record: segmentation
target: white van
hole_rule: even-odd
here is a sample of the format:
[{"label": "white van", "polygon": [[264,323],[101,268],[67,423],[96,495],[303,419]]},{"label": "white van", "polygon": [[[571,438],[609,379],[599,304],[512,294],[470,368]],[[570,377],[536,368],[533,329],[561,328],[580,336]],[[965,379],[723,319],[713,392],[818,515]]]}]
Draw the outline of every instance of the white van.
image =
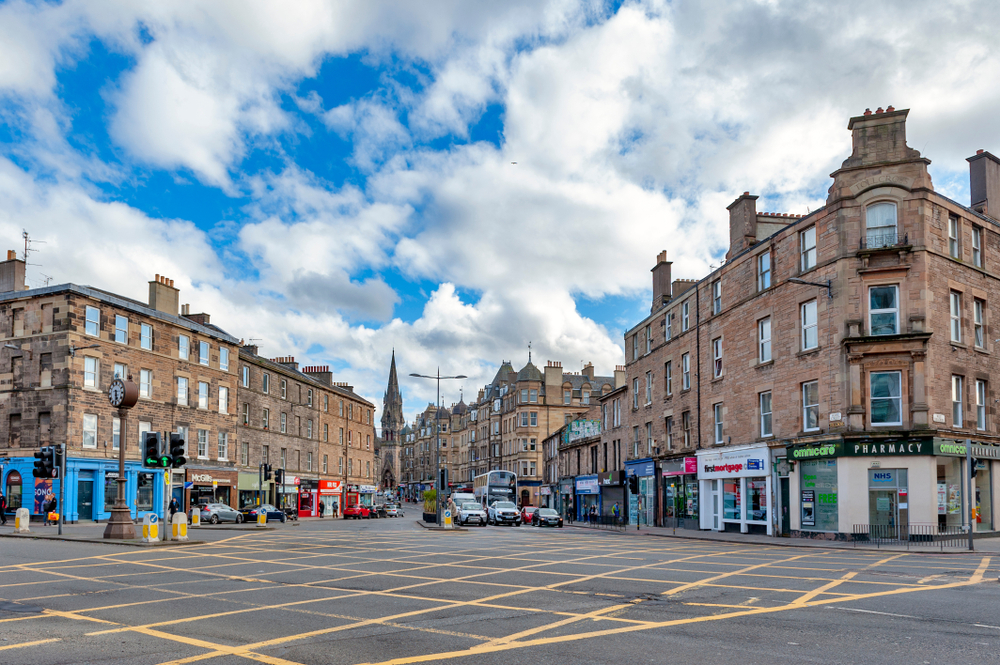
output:
[{"label": "white van", "polygon": [[455,505],[460,507],[467,502],[478,502],[474,494],[465,492],[456,492],[451,495],[451,498]]}]

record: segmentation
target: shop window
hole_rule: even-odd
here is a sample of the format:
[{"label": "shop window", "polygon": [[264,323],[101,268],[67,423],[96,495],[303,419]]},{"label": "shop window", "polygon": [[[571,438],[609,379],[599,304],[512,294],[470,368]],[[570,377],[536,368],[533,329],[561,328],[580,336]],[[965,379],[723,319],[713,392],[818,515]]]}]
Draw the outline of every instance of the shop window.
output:
[{"label": "shop window", "polygon": [[137,511],[146,512],[153,510],[153,483],[155,478],[154,474],[140,472],[138,475],[138,481],[136,507]]},{"label": "shop window", "polygon": [[839,528],[837,459],[822,459],[799,461],[801,501],[801,526],[803,530],[837,532]]},{"label": "shop window", "polygon": [[870,404],[871,422],[873,426],[902,426],[901,381],[901,372],[897,371],[890,372],[870,372]]},{"label": "shop window", "polygon": [[7,475],[5,493],[8,505],[8,511],[15,511],[22,506],[22,480],[19,471],[10,471]]},{"label": "shop window", "polygon": [[869,329],[871,335],[894,335],[899,333],[898,286],[885,286],[869,287]]},{"label": "shop window", "polygon": [[[907,469],[886,469],[877,468],[868,470],[869,494],[869,521],[871,525],[882,527],[885,535],[895,534],[900,526],[908,526],[908,474]],[[941,469],[939,464],[939,503],[941,499]],[[956,462],[959,458],[938,458]],[[960,506],[957,515],[961,520]],[[956,499],[960,502],[960,495],[956,494]]]},{"label": "shop window", "polygon": [[106,472],[104,478],[104,511],[109,513],[117,500],[118,493],[117,472]]}]

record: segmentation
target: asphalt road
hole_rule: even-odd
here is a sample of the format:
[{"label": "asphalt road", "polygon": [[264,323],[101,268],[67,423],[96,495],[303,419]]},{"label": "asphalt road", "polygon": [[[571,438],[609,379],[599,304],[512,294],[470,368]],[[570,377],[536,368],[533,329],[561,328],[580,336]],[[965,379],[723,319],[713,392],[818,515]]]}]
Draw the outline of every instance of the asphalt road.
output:
[{"label": "asphalt road", "polygon": [[407,518],[366,521],[315,521],[264,532],[204,530],[195,535],[211,542],[183,547],[144,549],[61,541],[0,539],[0,663],[331,663],[573,664],[578,663],[735,663],[740,665],[786,663],[1000,663],[1000,559],[982,554],[931,555],[718,543],[570,529],[491,527],[453,534],[427,531]]}]

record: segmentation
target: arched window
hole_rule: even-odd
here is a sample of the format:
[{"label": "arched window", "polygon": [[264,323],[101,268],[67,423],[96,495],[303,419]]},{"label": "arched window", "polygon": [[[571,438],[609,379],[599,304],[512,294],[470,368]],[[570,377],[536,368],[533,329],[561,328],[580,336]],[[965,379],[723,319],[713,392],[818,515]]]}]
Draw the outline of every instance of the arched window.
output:
[{"label": "arched window", "polygon": [[7,476],[6,481],[5,495],[6,497],[9,511],[14,511],[22,506],[22,480],[19,471],[10,471]]},{"label": "arched window", "polygon": [[897,219],[897,208],[895,203],[881,202],[868,206],[866,210],[866,247],[871,248],[886,247],[898,244]]}]

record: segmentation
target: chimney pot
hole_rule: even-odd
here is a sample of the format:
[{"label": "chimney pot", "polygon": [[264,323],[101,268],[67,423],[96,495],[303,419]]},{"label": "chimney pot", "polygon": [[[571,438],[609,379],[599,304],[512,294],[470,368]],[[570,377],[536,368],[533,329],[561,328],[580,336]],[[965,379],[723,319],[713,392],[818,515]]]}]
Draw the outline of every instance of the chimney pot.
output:
[{"label": "chimney pot", "polygon": [[886,108],[887,113],[888,112],[892,112],[895,110],[893,106],[891,105]]},{"label": "chimney pot", "polygon": [[977,155],[982,154],[984,151],[984,149],[978,149],[976,152]]},{"label": "chimney pot", "polygon": [[743,194],[743,196],[749,196],[749,191],[744,191]]},{"label": "chimney pot", "polygon": [[881,114],[884,112],[882,108],[883,107],[878,107],[876,111],[875,110],[875,114]]},{"label": "chimney pot", "polygon": [[871,108],[866,108],[864,113],[862,114],[865,116],[870,116],[872,113],[870,109]]}]

